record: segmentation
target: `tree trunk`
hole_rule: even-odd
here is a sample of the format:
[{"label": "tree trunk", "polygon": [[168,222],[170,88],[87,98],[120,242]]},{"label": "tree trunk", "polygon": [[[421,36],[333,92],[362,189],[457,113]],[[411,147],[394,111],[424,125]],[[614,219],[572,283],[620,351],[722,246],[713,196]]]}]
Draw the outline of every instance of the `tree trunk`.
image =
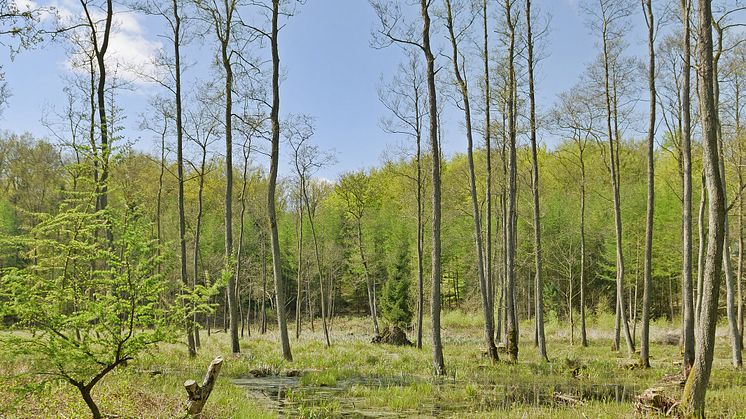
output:
[{"label": "tree trunk", "polygon": [[585,234],[586,187],[586,178],[584,156],[584,146],[579,143],[579,154],[578,152],[581,173],[580,202],[580,283],[580,311],[581,333],[581,343],[584,348],[588,346],[586,326],[585,305],[585,275],[586,265]]},{"label": "tree trunk", "polygon": [[305,181],[303,177],[299,175],[299,181],[300,185],[298,206],[299,204],[298,225],[298,257],[296,302],[295,316],[296,318],[296,339],[300,339],[301,329],[301,311],[302,301],[301,299],[303,259],[303,253],[302,255],[303,248],[302,244],[303,238],[303,206],[302,197],[305,186]]},{"label": "tree trunk", "polygon": [[261,334],[265,334],[267,330],[266,306],[267,288],[267,280],[266,257],[266,239],[262,234],[261,238],[262,242],[261,247],[262,269],[262,284],[261,323]]},{"label": "tree trunk", "polygon": [[282,273],[281,255],[277,222],[275,195],[278,171],[280,136],[280,123],[279,119],[280,103],[280,62],[278,42],[279,30],[279,16],[280,0],[272,0],[272,28],[271,33],[272,67],[272,103],[270,116],[272,132],[270,173],[268,191],[268,214],[271,236],[271,246],[275,286],[277,319],[283,356],[288,361],[292,361],[292,355],[287,331],[285,301],[285,285]]},{"label": "tree trunk", "polygon": [[[732,360],[732,364],[736,367],[742,367],[741,340],[737,324],[735,302],[735,282],[730,254],[729,217],[729,208],[726,207],[724,221],[723,270],[725,271],[726,291],[727,319],[731,338]],[[717,47],[712,66],[713,76],[713,98],[716,114],[715,122],[720,154],[719,168],[723,186],[724,201],[727,203],[727,188],[723,144],[722,127],[720,123],[719,112],[719,98],[720,94],[718,74],[718,65],[723,49],[723,29],[716,23],[715,28],[718,35]]]},{"label": "tree trunk", "polygon": [[531,135],[532,173],[532,185],[534,232],[535,268],[535,314],[537,341],[540,356],[548,361],[545,338],[544,323],[543,287],[542,278],[542,258],[540,212],[539,197],[539,173],[537,151],[536,126],[535,103],[533,45],[533,36],[531,26],[531,0],[526,0],[526,13],[528,54],[527,61],[529,88],[529,100]]},{"label": "tree trunk", "polygon": [[513,4],[510,0],[505,0],[505,13],[509,34],[508,65],[508,101],[509,161],[507,235],[506,258],[507,262],[506,277],[506,304],[507,320],[506,325],[508,353],[512,362],[518,361],[518,322],[515,304],[515,275],[516,217],[516,180],[517,172],[516,139],[515,91],[516,87],[514,62],[515,32],[515,23],[510,15]]},{"label": "tree trunk", "polygon": [[[224,219],[225,227],[225,250],[224,269],[231,269],[232,260],[234,255],[232,230],[233,214],[232,208],[233,200],[233,180],[232,121],[233,113],[232,109],[233,79],[233,71],[230,56],[229,45],[232,13],[226,9],[225,33],[221,41],[221,61],[225,74],[225,110],[224,114],[225,134],[225,174],[226,178]],[[238,336],[238,309],[235,292],[236,284],[234,275],[230,273],[226,289],[229,320],[231,348],[233,353],[240,353],[240,346]]]},{"label": "tree trunk", "polygon": [[[175,97],[177,152],[178,201],[179,223],[180,263],[180,276],[184,289],[190,288],[190,283],[188,277],[186,240],[186,228],[184,194],[184,173],[183,150],[183,130],[182,107],[181,80],[180,52],[181,18],[179,14],[178,2],[173,0],[172,4],[174,21],[173,43],[175,62],[174,74],[175,78]],[[186,324],[187,344],[189,357],[192,358],[196,356],[196,349],[193,322],[192,316],[186,316],[184,320]]]},{"label": "tree trunk", "polygon": [[493,346],[495,341],[494,332],[494,318],[495,314],[494,305],[495,290],[492,251],[492,167],[491,159],[492,157],[491,134],[491,94],[489,64],[488,23],[488,0],[483,0],[483,48],[484,70],[484,91],[485,121],[484,130],[486,165],[486,209],[485,213],[486,219],[486,233],[485,242],[486,246],[485,250],[486,256],[486,277],[488,300],[488,305],[487,310],[493,325],[493,335],[491,339]]},{"label": "tree trunk", "polygon": [[[321,307],[322,323],[327,348],[331,345],[330,340],[328,322],[328,305],[324,290],[323,276],[320,253],[317,235],[310,205],[310,200],[307,193],[306,187],[304,182],[302,192],[305,203],[312,234],[317,268],[317,272],[319,277],[319,291]],[[366,273],[367,271],[367,263],[366,265]]]},{"label": "tree trunk", "polygon": [[440,302],[441,282],[441,193],[440,154],[438,122],[437,93],[435,79],[435,58],[432,52],[430,42],[430,32],[431,20],[429,12],[430,0],[420,0],[421,15],[423,20],[422,39],[422,48],[425,56],[427,68],[427,82],[429,105],[429,131],[432,160],[432,255],[431,259],[432,267],[431,273],[432,277],[431,296],[431,320],[433,347],[433,366],[435,375],[445,375],[446,371],[444,363],[440,325],[441,300]]},{"label": "tree trunk", "polygon": [[[497,350],[494,341],[494,328],[492,315],[489,310],[489,291],[485,273],[480,209],[477,197],[475,168],[473,154],[473,139],[470,101],[467,83],[462,75],[458,62],[460,54],[453,23],[451,4],[450,0],[445,0],[447,12],[447,23],[452,49],[452,59],[454,74],[461,93],[464,112],[467,143],[467,157],[469,172],[470,195],[472,207],[472,216],[474,223],[474,237],[475,241],[477,273],[483,310],[484,326],[484,334],[487,352],[493,362],[499,361]],[[455,293],[458,299],[458,287]]]},{"label": "tree trunk", "polygon": [[187,417],[200,417],[203,409],[213,389],[221,368],[223,360],[222,357],[216,357],[209,366],[206,374],[201,385],[194,380],[189,380],[185,381],[184,386],[188,396],[186,407],[186,411]]},{"label": "tree trunk", "polygon": [[709,211],[707,252],[703,277],[703,285],[702,304],[696,342],[695,358],[682,395],[682,407],[685,413],[692,416],[704,417],[705,409],[705,396],[710,376],[714,352],[721,270],[722,266],[725,210],[724,190],[719,168],[717,132],[717,113],[714,100],[713,89],[712,18],[710,0],[699,0],[699,29],[697,34],[699,59],[698,84],[700,103],[704,153],[704,167],[709,199]]},{"label": "tree trunk", "polygon": [[612,131],[612,110],[609,77],[610,77],[609,62],[608,35],[604,27],[603,40],[604,68],[605,82],[605,95],[607,115],[607,132],[609,139],[610,161],[610,172],[612,180],[613,203],[616,241],[616,286],[617,326],[615,330],[615,349],[619,350],[619,339],[620,327],[623,326],[628,354],[632,356],[634,348],[628,322],[624,312],[624,263],[622,239],[622,228],[619,187],[620,176],[619,172],[617,143],[615,145],[614,131],[616,131],[616,142],[620,142],[618,130]]},{"label": "tree trunk", "polygon": [[[694,359],[694,305],[692,275],[692,217],[691,213],[692,201],[691,146],[691,131],[690,90],[691,66],[690,25],[689,21],[690,17],[691,0],[681,0],[684,28],[684,49],[683,56],[684,60],[682,94],[682,104],[683,122],[681,143],[682,147],[683,173],[683,207],[682,211],[683,231],[682,285],[683,309],[683,366],[685,374],[688,374]],[[700,219],[700,239],[703,239],[702,219]],[[704,213],[704,208],[700,208],[700,218]],[[701,202],[704,203],[704,194]],[[704,248],[702,243],[699,248]]]},{"label": "tree trunk", "polygon": [[652,255],[654,211],[654,149],[656,121],[656,106],[657,102],[655,80],[655,24],[652,6],[652,0],[642,0],[648,29],[648,40],[649,60],[648,77],[650,98],[649,103],[648,152],[647,158],[648,164],[647,210],[646,215],[646,238],[645,242],[643,292],[642,323],[640,355],[640,364],[646,368],[650,368],[649,353],[650,306],[652,297]]}]

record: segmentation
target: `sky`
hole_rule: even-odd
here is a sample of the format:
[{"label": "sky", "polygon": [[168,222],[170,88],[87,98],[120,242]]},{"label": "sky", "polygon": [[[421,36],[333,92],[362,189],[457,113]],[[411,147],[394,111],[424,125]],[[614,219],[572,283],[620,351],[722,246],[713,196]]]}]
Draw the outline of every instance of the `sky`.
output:
[{"label": "sky", "polygon": [[[371,31],[376,27],[377,17],[367,0],[308,0],[282,31],[280,37],[280,51],[284,77],[281,90],[282,114],[303,113],[315,117],[316,128],[313,143],[336,154],[336,164],[321,171],[319,175],[332,180],[344,172],[377,166],[385,153],[404,140],[383,132],[379,122],[387,110],[379,103],[377,90],[382,78],[390,79],[404,55],[400,48],[375,49],[371,47]],[[62,110],[65,103],[63,89],[72,71],[64,43],[54,43],[21,53],[12,60],[5,53],[0,60],[13,96],[0,117],[0,127],[15,132],[30,132],[37,136],[52,137],[50,130],[41,124],[42,117]],[[598,53],[596,38],[587,28],[577,0],[535,0],[533,8],[550,18],[549,33],[540,46],[546,56],[536,70],[538,112],[550,110],[558,93],[570,89]],[[145,62],[162,47],[167,47],[158,35],[161,28],[150,19],[131,12],[118,13],[119,23],[113,45],[114,55],[127,62]],[[158,153],[158,143],[150,134],[139,129],[139,122],[148,109],[148,101],[157,86],[136,80],[131,90],[120,92],[118,99],[126,117],[124,134],[139,150]],[[186,78],[206,79],[220,76],[220,72],[209,66],[211,38],[185,53],[185,61],[195,64],[187,70]],[[459,114],[454,113],[446,125],[442,146],[447,154],[465,151],[466,144]],[[629,40],[631,54],[644,54],[645,40],[641,37]],[[540,140],[550,146],[557,141],[550,132],[540,132]],[[282,173],[289,174],[290,168],[286,146],[283,151]],[[77,2],[72,0],[54,0],[56,4],[75,10]],[[446,31],[440,29],[434,36],[436,43],[445,41]],[[493,49],[498,47],[497,34],[491,33]],[[436,59],[448,70],[446,58],[441,56]],[[636,9],[631,19],[643,19]]]}]

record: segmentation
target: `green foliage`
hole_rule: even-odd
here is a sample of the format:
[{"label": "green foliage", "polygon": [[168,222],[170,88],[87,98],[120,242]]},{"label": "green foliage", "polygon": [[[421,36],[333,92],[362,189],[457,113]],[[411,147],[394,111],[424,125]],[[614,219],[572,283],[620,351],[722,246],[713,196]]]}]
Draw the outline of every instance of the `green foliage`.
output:
[{"label": "green foliage", "polygon": [[382,290],[381,307],[381,312],[385,321],[394,326],[402,328],[406,328],[411,324],[413,315],[410,305],[410,298],[409,294],[410,282],[409,256],[407,247],[403,246],[398,253],[396,263],[390,268],[389,277]]},{"label": "green foliage", "polygon": [[[170,306],[160,298],[166,288],[163,279],[157,270],[159,260],[157,242],[149,238],[151,226],[139,207],[128,207],[122,211],[92,211],[93,194],[78,193],[64,200],[57,215],[40,215],[41,222],[32,228],[28,235],[19,238],[30,264],[23,268],[13,268],[3,271],[0,280],[0,299],[4,301],[0,314],[15,319],[14,327],[25,331],[3,335],[0,345],[5,356],[22,358],[30,367],[25,376],[34,380],[17,377],[20,384],[38,384],[53,381],[66,382],[87,393],[106,374],[130,360],[136,359],[143,351],[169,338]],[[111,242],[107,237],[107,230],[114,234]]]}]

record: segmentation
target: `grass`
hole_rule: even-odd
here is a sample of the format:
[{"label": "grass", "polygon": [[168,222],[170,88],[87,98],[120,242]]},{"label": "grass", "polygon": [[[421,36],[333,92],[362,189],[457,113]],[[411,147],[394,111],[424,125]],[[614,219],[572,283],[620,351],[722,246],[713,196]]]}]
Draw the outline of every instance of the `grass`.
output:
[{"label": "grass", "polygon": [[[519,362],[492,364],[483,354],[480,316],[453,311],[444,314],[443,329],[447,377],[432,377],[430,346],[421,349],[370,344],[368,319],[334,319],[331,348],[324,346],[321,334],[305,331],[300,340],[292,340],[294,362],[282,360],[275,332],[243,338],[241,355],[231,356],[226,334],[202,335],[203,345],[196,358],[189,359],[184,345],[163,344],[155,351],[110,374],[93,392],[103,412],[125,418],[170,418],[182,415],[184,397],[183,382],[187,379],[200,379],[213,356],[222,355],[226,358],[219,380],[205,409],[204,418],[276,417],[278,413],[309,418],[351,414],[382,413],[405,416],[535,417],[633,417],[635,413],[631,400],[644,389],[660,382],[663,377],[680,372],[679,346],[654,343],[651,349],[652,369],[631,368],[637,359],[611,350],[612,330],[605,317],[589,322],[590,347],[579,347],[577,332],[572,346],[566,325],[553,319],[547,325],[547,338],[550,363],[541,361],[532,343],[530,322],[522,324]],[[60,383],[20,397],[11,391],[11,385],[0,385],[0,417],[36,418],[41,417],[88,417],[87,408],[72,386]],[[746,417],[746,374],[731,367],[727,334],[722,329],[718,334],[715,365],[707,401],[708,417]],[[283,408],[265,394],[233,385],[233,379],[251,376],[268,376],[268,384],[274,375],[297,376],[297,385],[282,390]],[[570,406],[551,402],[553,392],[572,394],[582,388],[587,400],[582,405]],[[652,342],[663,342],[662,337],[675,332],[677,325],[656,321],[652,328]],[[22,360],[0,360],[0,372],[4,375],[23,368]],[[625,400],[618,404],[612,395],[625,392]]]}]

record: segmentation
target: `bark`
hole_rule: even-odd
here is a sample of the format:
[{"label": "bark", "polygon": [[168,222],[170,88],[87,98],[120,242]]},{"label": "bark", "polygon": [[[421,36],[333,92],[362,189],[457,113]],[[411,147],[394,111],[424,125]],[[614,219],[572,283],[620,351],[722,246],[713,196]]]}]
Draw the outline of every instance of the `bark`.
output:
[{"label": "bark", "polygon": [[244,328],[244,317],[242,312],[242,308],[240,294],[238,291],[241,277],[242,259],[245,225],[246,199],[248,176],[248,169],[250,153],[251,142],[249,138],[248,143],[243,146],[244,159],[243,162],[242,185],[241,194],[239,199],[241,206],[239,220],[239,237],[237,246],[236,257],[235,273],[236,293],[238,298],[239,316],[241,320],[241,335],[243,338]]},{"label": "bark", "polygon": [[189,380],[185,381],[184,386],[188,396],[186,407],[186,411],[187,417],[200,417],[203,409],[213,389],[221,368],[223,360],[222,357],[216,357],[209,366],[206,374],[201,385],[194,380]]},{"label": "bark", "polygon": [[265,334],[267,330],[266,304],[267,294],[267,280],[266,257],[266,239],[262,234],[261,239],[262,243],[261,244],[262,271],[262,284],[261,323],[261,334]]},{"label": "bark", "polygon": [[[188,276],[186,236],[186,227],[184,193],[183,124],[183,117],[181,83],[181,75],[180,52],[181,42],[180,38],[181,32],[181,18],[179,14],[179,6],[177,0],[172,0],[173,22],[174,73],[175,81],[175,110],[176,124],[177,156],[178,200],[180,257],[180,276],[184,289],[190,288],[190,282]],[[196,349],[192,316],[185,316],[185,323],[189,358],[196,357]]]},{"label": "bark", "polygon": [[473,139],[470,102],[468,85],[462,74],[462,70],[459,65],[460,54],[453,21],[452,9],[450,0],[445,0],[447,12],[447,26],[452,48],[452,59],[454,75],[461,93],[464,112],[467,143],[467,157],[469,172],[470,195],[472,207],[472,217],[474,221],[474,234],[476,253],[477,274],[479,283],[483,310],[485,343],[487,351],[492,361],[496,363],[499,359],[494,340],[494,334],[493,317],[489,310],[489,291],[485,273],[480,209],[477,197],[475,168],[473,154]]},{"label": "bark", "polygon": [[[200,144],[202,151],[199,175],[198,173],[199,182],[197,200],[197,211],[194,242],[193,259],[193,281],[197,284],[200,277],[199,272],[200,243],[201,235],[201,229],[203,214],[203,199],[205,175],[207,154],[207,144]],[[193,320],[195,325],[194,332],[195,344],[196,348],[200,347],[199,322],[199,315],[195,311]],[[209,334],[209,322],[206,317],[208,332]],[[249,326],[249,335],[250,333],[250,324]]]},{"label": "bark", "polygon": [[[488,0],[483,0],[483,8],[482,12],[483,22],[483,48],[484,70],[484,99],[485,113],[484,132],[486,163],[486,209],[485,213],[486,223],[485,247],[486,259],[486,277],[488,297],[488,306],[487,310],[494,326],[494,304],[495,290],[492,251],[492,164],[491,160],[492,156],[491,133],[491,94],[489,65],[488,10]],[[494,331],[491,339],[494,345]]]},{"label": "bark", "polygon": [[[527,61],[529,88],[529,98],[531,141],[532,169],[532,187],[534,230],[535,282],[535,304],[536,340],[541,358],[548,361],[545,338],[544,325],[544,311],[543,296],[541,231],[539,193],[539,173],[537,151],[534,73],[533,38],[531,23],[531,0],[526,0],[527,47],[528,51]],[[570,306],[570,314],[572,317],[572,311]]]},{"label": "bark", "polygon": [[699,238],[698,259],[698,270],[697,287],[695,311],[695,334],[698,327],[699,329],[699,321],[700,317],[703,291],[703,280],[705,261],[705,249],[707,245],[706,241],[705,224],[705,215],[707,204],[707,195],[705,174],[702,170],[701,179],[701,198],[698,213],[698,234]]},{"label": "bark", "polygon": [[[735,302],[735,282],[730,254],[729,217],[729,208],[725,209],[724,227],[723,270],[725,270],[727,319],[731,338],[732,360],[732,364],[736,367],[742,367],[741,340],[737,324]],[[720,123],[719,112],[719,101],[720,91],[719,87],[718,68],[719,60],[723,51],[723,44],[724,30],[718,23],[712,22],[717,34],[717,45],[712,66],[713,70],[713,98],[716,115],[715,121],[716,127],[716,133],[718,140],[720,157],[719,164],[720,175],[723,180],[723,193],[725,202],[727,203],[727,188],[723,144],[722,127]]]},{"label": "bark", "polygon": [[[108,203],[108,185],[110,150],[110,142],[108,121],[106,111],[106,83],[107,75],[105,58],[108,50],[113,18],[113,0],[107,0],[106,5],[103,37],[100,44],[97,26],[90,14],[86,0],[81,1],[91,34],[98,74],[98,82],[96,90],[96,96],[100,135],[100,153],[101,168],[97,186],[97,210],[106,210]],[[109,243],[113,243],[113,233],[111,224],[107,221],[106,236]]]},{"label": "bark", "polygon": [[[232,130],[233,104],[233,70],[230,58],[231,54],[230,45],[234,5],[229,5],[226,1],[225,6],[225,20],[221,21],[217,13],[213,12],[216,35],[220,43],[220,61],[225,73],[224,87],[225,99],[224,119],[225,135],[225,173],[226,177],[224,211],[225,237],[225,254],[224,259],[225,269],[230,269],[234,254],[233,249],[233,229],[232,225],[233,217],[232,205],[233,201],[233,152],[232,148],[233,134]],[[236,286],[235,278],[231,273],[228,280],[226,291],[228,307],[231,347],[232,353],[240,353],[240,346],[238,336],[238,309],[235,292]]]},{"label": "bark", "polygon": [[[683,78],[682,91],[682,137],[681,141],[683,168],[683,207],[682,211],[683,231],[682,285],[683,309],[683,367],[686,374],[691,367],[694,359],[694,305],[692,275],[692,217],[691,213],[692,199],[691,150],[691,113],[690,108],[691,104],[690,95],[691,64],[690,25],[689,21],[691,6],[691,0],[681,0],[684,26]],[[700,218],[700,240],[704,237]],[[704,215],[703,207],[699,214]]]},{"label": "bark", "polygon": [[580,310],[581,332],[581,345],[587,348],[588,344],[586,327],[585,304],[585,279],[586,261],[585,238],[585,221],[586,199],[586,177],[584,157],[584,146],[579,142],[579,160],[581,176],[580,201],[580,260]]},{"label": "bark", "polygon": [[652,0],[642,0],[648,31],[648,44],[649,56],[648,77],[650,98],[647,159],[648,166],[647,173],[648,177],[645,244],[644,265],[642,321],[640,357],[641,366],[650,368],[649,353],[650,341],[649,337],[651,296],[652,290],[652,258],[654,203],[654,148],[656,120],[656,105],[657,104],[655,78],[655,22],[652,7]]},{"label": "bark", "polygon": [[280,103],[280,60],[278,43],[279,29],[279,16],[280,0],[272,0],[272,26],[271,33],[272,67],[272,103],[270,117],[272,130],[270,174],[268,196],[268,213],[271,237],[271,247],[275,285],[277,319],[283,356],[287,361],[292,361],[292,355],[287,331],[285,301],[285,285],[282,273],[282,268],[276,209],[276,187],[278,172],[280,136],[280,123],[279,119]]},{"label": "bark", "polygon": [[311,210],[310,201],[307,191],[306,186],[304,181],[302,191],[310,226],[314,245],[314,249],[319,280],[319,291],[321,307],[322,323],[327,348],[331,345],[330,341],[328,321],[328,305],[324,290],[323,276],[318,239],[315,227],[313,215]]},{"label": "bark", "polygon": [[426,61],[427,82],[429,105],[429,135],[432,158],[432,255],[431,259],[432,267],[431,273],[432,277],[431,294],[431,317],[433,348],[433,367],[436,375],[445,375],[446,371],[444,362],[440,326],[441,301],[441,195],[440,150],[438,132],[438,117],[435,63],[435,58],[431,49],[430,34],[431,21],[429,8],[430,0],[420,0],[421,15],[423,20],[422,37],[422,47]]},{"label": "bark", "polygon": [[[628,354],[632,356],[634,348],[628,322],[624,312],[624,297],[623,293],[624,281],[624,262],[622,242],[622,228],[619,187],[619,167],[618,144],[615,144],[614,132],[616,132],[616,143],[620,142],[618,130],[612,131],[612,102],[610,88],[610,63],[607,26],[604,22],[603,35],[604,73],[605,87],[605,96],[607,115],[607,132],[609,140],[610,160],[610,172],[612,180],[613,203],[616,241],[616,301],[617,325],[615,329],[615,349],[619,350],[619,339],[620,327],[623,326]],[[616,100],[614,106],[613,114],[616,115]]]},{"label": "bark", "polygon": [[516,138],[515,91],[516,87],[514,62],[515,56],[515,22],[511,15],[513,4],[511,0],[505,0],[505,15],[509,32],[508,63],[508,96],[507,107],[508,111],[509,149],[509,175],[507,195],[508,195],[506,258],[506,305],[507,319],[506,323],[507,341],[507,348],[511,361],[515,362],[518,358],[518,322],[515,304],[515,273],[516,219],[516,177],[517,173]]},{"label": "bark", "polygon": [[368,301],[370,315],[373,323],[373,327],[374,335],[379,336],[379,328],[377,310],[377,304],[375,286],[374,281],[370,274],[368,263],[364,251],[364,241],[362,231],[362,218],[358,216],[356,220],[357,232],[358,249],[364,271],[366,282]]},{"label": "bark", "polygon": [[296,310],[295,314],[296,320],[296,339],[299,339],[301,332],[301,289],[303,262],[303,247],[302,243],[303,239],[303,209],[302,196],[305,185],[305,180],[301,175],[299,178],[300,188],[299,192],[298,237],[298,262],[297,275]]},{"label": "bark", "polygon": [[415,103],[417,123],[416,146],[417,187],[417,285],[417,329],[416,348],[422,349],[423,333],[424,301],[424,273],[423,258],[424,236],[423,210],[422,195],[422,173],[421,150],[421,137],[419,107],[419,95],[417,95]]},{"label": "bark", "polygon": [[713,90],[712,18],[710,0],[699,0],[699,27],[697,36],[699,60],[698,83],[701,125],[703,134],[704,166],[709,201],[708,234],[707,250],[703,280],[702,308],[696,342],[695,358],[683,392],[681,405],[686,415],[704,417],[705,409],[705,395],[710,377],[714,351],[723,250],[725,203],[723,180],[720,176],[717,134],[717,118]]}]

